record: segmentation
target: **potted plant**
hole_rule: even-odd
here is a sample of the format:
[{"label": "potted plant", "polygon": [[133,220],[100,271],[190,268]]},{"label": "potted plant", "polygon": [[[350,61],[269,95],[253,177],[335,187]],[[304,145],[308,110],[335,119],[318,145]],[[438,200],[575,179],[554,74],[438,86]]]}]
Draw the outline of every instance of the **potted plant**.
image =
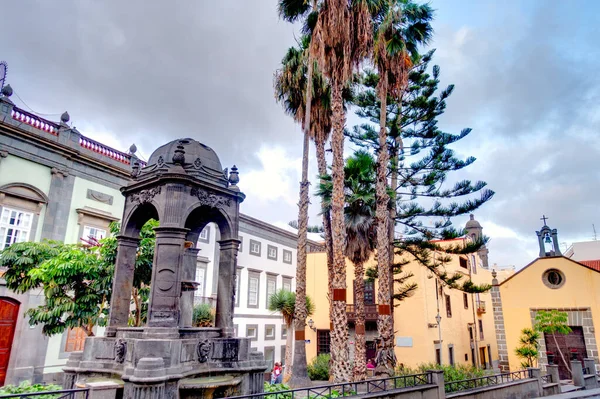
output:
[{"label": "potted plant", "polygon": [[555,354],[553,352],[549,351],[546,352],[548,360],[548,364],[552,365],[553,363],[554,365]]}]

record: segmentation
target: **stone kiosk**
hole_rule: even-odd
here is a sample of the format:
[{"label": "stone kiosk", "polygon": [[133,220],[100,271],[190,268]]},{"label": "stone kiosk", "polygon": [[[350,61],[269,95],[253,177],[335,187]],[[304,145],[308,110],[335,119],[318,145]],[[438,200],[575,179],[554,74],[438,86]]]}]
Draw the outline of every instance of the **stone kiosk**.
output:
[{"label": "stone kiosk", "polygon": [[[211,398],[263,392],[263,373],[267,367],[262,353],[251,351],[249,338],[234,337],[233,319],[237,255],[240,242],[238,238],[239,204],[246,198],[237,186],[239,178],[235,165],[230,172],[223,170],[219,158],[211,148],[189,138],[174,141],[160,147],[151,155],[146,166],[133,161],[132,180],[121,190],[126,199],[118,245],[109,318],[105,337],[88,337],[83,352],[72,353],[65,369],[65,389],[80,386],[119,386],[124,398]],[[211,221],[217,224],[221,233],[218,290],[214,328],[191,328],[197,250],[194,246],[203,228]],[[128,327],[135,260],[141,227],[152,217],[158,221],[147,323],[146,327]]]}]

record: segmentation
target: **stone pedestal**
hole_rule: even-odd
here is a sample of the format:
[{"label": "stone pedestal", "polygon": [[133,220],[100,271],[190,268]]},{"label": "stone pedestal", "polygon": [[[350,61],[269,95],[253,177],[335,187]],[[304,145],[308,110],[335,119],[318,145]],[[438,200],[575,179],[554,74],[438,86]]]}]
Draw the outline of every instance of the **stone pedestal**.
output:
[{"label": "stone pedestal", "polygon": [[576,360],[572,360],[570,363],[571,370],[572,374],[573,385],[582,387],[586,385],[584,380],[582,363],[580,361]]}]

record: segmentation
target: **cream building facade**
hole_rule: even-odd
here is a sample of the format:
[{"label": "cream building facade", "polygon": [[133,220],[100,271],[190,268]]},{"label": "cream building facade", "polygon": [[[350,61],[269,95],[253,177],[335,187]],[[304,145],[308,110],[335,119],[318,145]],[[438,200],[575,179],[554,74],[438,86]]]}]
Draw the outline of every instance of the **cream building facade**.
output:
[{"label": "cream building facade", "polygon": [[[397,304],[394,310],[395,350],[399,365],[414,367],[424,363],[469,364],[497,370],[498,356],[490,293],[469,294],[443,286],[431,272],[413,260],[402,269],[414,275],[410,281],[417,283],[418,287],[414,295]],[[309,254],[307,270],[307,293],[315,299],[316,311],[312,318],[312,328],[307,329],[307,356],[310,360],[319,354],[328,352],[330,324],[327,294],[326,254],[322,253]],[[451,255],[451,261],[444,266],[449,273],[459,273],[479,284],[492,284],[492,275],[487,263],[488,250],[483,248],[476,253],[468,256]],[[366,324],[367,358],[375,358],[374,339],[377,335],[377,314],[376,299],[377,285],[366,283]],[[472,216],[467,225],[468,237],[439,243],[441,245],[457,245],[470,238],[479,238],[483,229]],[[349,319],[351,359],[354,351],[353,306],[353,290],[349,290],[347,309]],[[352,263],[347,259],[347,287],[354,287],[354,268]],[[375,262],[372,258],[364,267],[375,266]],[[503,275],[508,276],[513,271],[505,271]]]}]

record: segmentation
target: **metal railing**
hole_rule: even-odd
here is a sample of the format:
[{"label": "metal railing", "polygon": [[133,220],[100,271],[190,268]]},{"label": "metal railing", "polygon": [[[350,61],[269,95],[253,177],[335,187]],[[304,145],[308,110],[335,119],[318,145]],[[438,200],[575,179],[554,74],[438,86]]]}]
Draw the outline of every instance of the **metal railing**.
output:
[{"label": "metal railing", "polygon": [[298,398],[319,399],[328,399],[340,397],[360,395],[379,392],[384,392],[393,390],[433,384],[431,373],[409,375],[389,377],[390,378],[373,379],[357,382],[352,382],[302,388],[272,392],[268,392],[230,397],[227,399],[294,399]]},{"label": "metal railing", "polygon": [[520,370],[514,372],[497,374],[476,378],[471,379],[448,382],[445,383],[445,392],[447,393],[456,392],[501,384],[519,380],[532,378],[530,370]]},{"label": "metal railing", "polygon": [[50,391],[30,393],[25,393],[4,395],[0,395],[0,399],[57,399],[89,399],[89,388],[84,388],[82,389],[71,389],[54,391]]},{"label": "metal railing", "polygon": [[553,383],[553,379],[551,374],[546,374],[548,375],[543,375],[540,377],[541,381],[545,384]]}]

